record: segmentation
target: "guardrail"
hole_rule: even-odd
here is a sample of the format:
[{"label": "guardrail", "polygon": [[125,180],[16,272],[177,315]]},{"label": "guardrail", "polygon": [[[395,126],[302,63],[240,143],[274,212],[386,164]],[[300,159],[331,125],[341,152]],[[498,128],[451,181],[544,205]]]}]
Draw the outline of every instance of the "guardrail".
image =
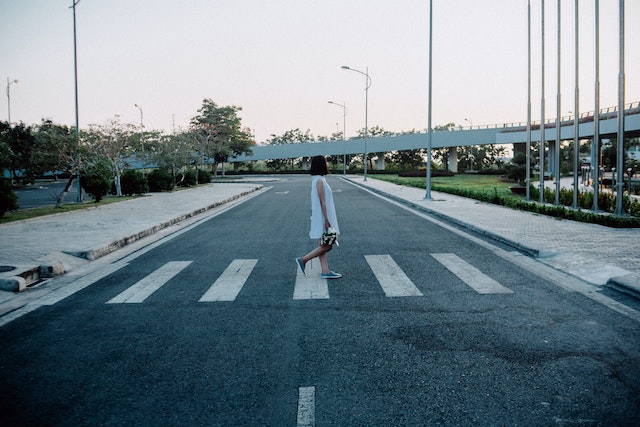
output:
[{"label": "guardrail", "polygon": [[[462,130],[510,128],[508,131],[519,131],[526,130],[527,122],[515,122],[499,124],[482,125],[463,127],[458,130]],[[600,120],[604,120],[618,117],[617,116],[618,107],[617,106],[604,108],[600,110]],[[636,101],[625,105],[625,115],[640,114],[640,101]],[[579,123],[584,123],[594,121],[595,111],[581,113],[578,115]],[[567,126],[574,123],[575,119],[575,115],[560,117],[561,126]],[[556,124],[556,118],[545,120],[545,128],[555,128]],[[539,129],[541,121],[531,121],[531,130]]]}]

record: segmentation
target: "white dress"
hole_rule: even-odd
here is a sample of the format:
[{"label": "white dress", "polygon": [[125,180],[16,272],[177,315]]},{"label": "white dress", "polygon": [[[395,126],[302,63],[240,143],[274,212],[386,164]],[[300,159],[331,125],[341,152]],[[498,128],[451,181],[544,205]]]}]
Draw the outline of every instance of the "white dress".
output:
[{"label": "white dress", "polygon": [[309,235],[311,239],[319,239],[325,230],[324,225],[324,219],[317,188],[317,184],[319,180],[323,183],[325,199],[326,209],[330,225],[335,230],[339,236],[340,233],[335,208],[332,192],[330,187],[323,176],[314,174],[311,187],[311,206],[312,210],[311,219],[311,225]]}]

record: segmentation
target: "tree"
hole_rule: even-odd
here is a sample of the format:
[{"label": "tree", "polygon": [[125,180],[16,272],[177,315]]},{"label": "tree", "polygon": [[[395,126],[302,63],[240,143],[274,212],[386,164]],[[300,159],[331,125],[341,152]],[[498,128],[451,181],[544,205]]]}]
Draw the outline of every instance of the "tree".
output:
[{"label": "tree", "polygon": [[195,149],[200,153],[201,163],[205,157],[213,161],[212,172],[216,172],[218,163],[224,163],[228,158],[251,152],[251,146],[255,144],[253,136],[247,128],[242,128],[238,113],[243,108],[236,106],[230,106],[220,107],[210,99],[204,99],[203,103],[196,116],[191,119],[191,133],[195,142]]},{"label": "tree", "polygon": [[424,161],[424,149],[415,149],[413,150],[407,150],[397,151],[390,154],[390,158],[392,162],[396,163],[400,166],[405,168],[414,170],[418,168]]},{"label": "tree", "polygon": [[146,154],[150,161],[154,162],[160,168],[171,172],[173,186],[175,186],[175,180],[178,170],[191,163],[193,159],[193,155],[192,138],[187,131],[173,135],[160,135],[151,141],[144,142],[147,149]]},{"label": "tree", "polygon": [[91,124],[87,133],[87,142],[90,153],[94,158],[92,162],[97,163],[98,159],[106,159],[112,172],[112,177],[116,187],[116,195],[122,196],[120,181],[121,173],[128,164],[128,160],[135,152],[132,142],[132,136],[136,131],[135,126],[131,124],[124,124],[119,122],[119,116],[115,115],[113,119],[108,120],[104,125],[99,125]]},{"label": "tree", "polygon": [[514,156],[510,163],[511,164],[506,165],[508,179],[509,178],[512,180],[517,182],[519,186],[522,186],[526,177],[526,154],[521,152],[517,152]]},{"label": "tree", "polygon": [[66,172],[72,175],[78,149],[75,142],[75,136],[71,134],[71,129],[65,126],[55,124],[49,119],[43,119],[40,125],[35,128],[35,147],[33,155],[33,163],[34,169],[39,176],[48,172],[52,173],[57,180],[57,172]]},{"label": "tree", "polygon": [[18,209],[17,198],[12,188],[9,180],[0,177],[0,218],[2,218],[7,211],[12,211]]},{"label": "tree", "polygon": [[7,122],[0,121],[0,170],[4,171],[10,169],[11,165],[12,151],[9,143],[10,137],[9,133],[10,127]]},{"label": "tree", "polygon": [[[270,138],[265,142],[269,145],[276,145],[291,144],[309,142],[315,142],[315,138],[308,128],[304,133],[298,128],[284,132],[282,135],[276,135],[272,134]],[[285,168],[290,163],[292,170],[294,167],[296,160],[304,160],[304,158],[300,159],[273,159],[266,162],[267,166],[277,171]]]},{"label": "tree", "polygon": [[[392,136],[396,133],[384,130],[382,127],[376,125],[367,129],[368,138],[375,138],[379,137]],[[368,167],[372,169],[372,160],[376,155],[376,153],[367,152],[367,157]],[[365,129],[363,128],[357,132],[359,138],[364,139],[365,133]]]},{"label": "tree", "polygon": [[109,162],[103,159],[101,159],[93,163],[84,166],[81,176],[81,184],[85,191],[93,197],[96,203],[98,203],[108,194],[111,187],[112,179],[112,173]]},{"label": "tree", "polygon": [[34,139],[31,128],[22,123],[17,124],[12,127],[6,122],[2,122],[0,129],[0,138],[3,142],[5,152],[8,152],[9,156],[7,162],[10,175],[11,184],[17,183],[20,176],[22,185],[33,181],[35,176],[33,169],[32,158],[34,143]]}]

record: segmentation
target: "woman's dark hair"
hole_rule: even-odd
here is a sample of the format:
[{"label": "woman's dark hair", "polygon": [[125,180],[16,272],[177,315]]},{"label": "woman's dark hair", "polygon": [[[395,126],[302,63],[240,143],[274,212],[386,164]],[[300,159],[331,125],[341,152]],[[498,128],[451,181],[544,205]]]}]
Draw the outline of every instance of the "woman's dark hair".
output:
[{"label": "woman's dark hair", "polygon": [[324,156],[314,156],[311,161],[311,167],[310,174],[313,175],[323,175],[323,176],[328,174],[328,166],[326,160]]}]

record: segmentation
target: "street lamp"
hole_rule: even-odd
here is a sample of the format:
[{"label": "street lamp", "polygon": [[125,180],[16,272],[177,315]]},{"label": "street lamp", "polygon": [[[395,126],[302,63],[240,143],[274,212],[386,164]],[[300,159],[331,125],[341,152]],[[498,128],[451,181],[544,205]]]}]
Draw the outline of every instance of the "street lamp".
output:
[{"label": "street lamp", "polygon": [[7,79],[7,83],[6,90],[8,106],[8,122],[9,126],[11,125],[10,110],[10,85],[14,83],[18,83],[18,79],[10,80],[8,76]]},{"label": "street lamp", "polygon": [[79,118],[78,95],[78,78],[77,55],[77,43],[76,20],[76,7],[80,0],[73,0],[71,8],[73,11],[73,35],[74,57],[74,76],[75,98],[75,127],[76,149],[76,161],[78,186],[77,203],[82,203],[82,187],[81,183],[79,135]]},{"label": "street lamp", "polygon": [[[135,107],[139,109],[140,113],[140,142],[142,150],[142,159],[145,164],[146,163],[144,153],[143,129],[144,128],[143,121],[143,113],[142,109],[138,104],[134,104]],[[145,172],[144,163],[143,165],[142,171],[143,177],[145,176]]]},{"label": "street lamp", "polygon": [[332,101],[328,101],[329,104],[333,104],[339,106],[343,108],[343,175],[346,175],[346,121],[347,109],[345,104],[340,104]]},{"label": "street lamp", "polygon": [[367,179],[367,157],[368,155],[367,150],[368,128],[368,90],[372,82],[370,77],[368,74],[368,66],[365,72],[345,66],[340,67],[345,70],[353,71],[361,74],[366,77],[365,94],[365,124],[364,147],[364,181],[368,180]]}]

